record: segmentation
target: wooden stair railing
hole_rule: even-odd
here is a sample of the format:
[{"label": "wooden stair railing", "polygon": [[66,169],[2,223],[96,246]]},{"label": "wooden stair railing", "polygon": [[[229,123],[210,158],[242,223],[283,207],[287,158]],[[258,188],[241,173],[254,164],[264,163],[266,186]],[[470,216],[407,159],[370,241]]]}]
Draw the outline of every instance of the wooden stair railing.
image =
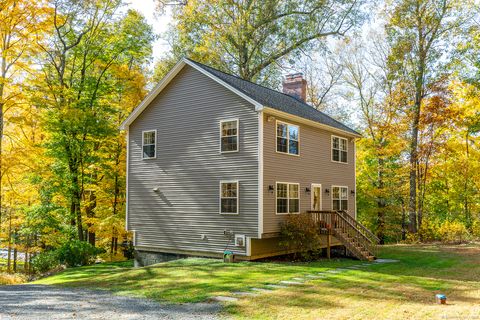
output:
[{"label": "wooden stair railing", "polygon": [[367,238],[374,244],[376,245],[380,244],[380,239],[367,228],[362,224],[359,222],[345,211],[341,210],[342,211],[336,211],[340,214],[345,218],[352,224]]},{"label": "wooden stair railing", "polygon": [[366,228],[347,213],[343,211],[307,211],[319,225],[320,232],[324,234],[333,235],[344,244],[347,249],[358,258],[362,260],[373,260],[377,255],[377,246],[379,242],[377,237]]}]

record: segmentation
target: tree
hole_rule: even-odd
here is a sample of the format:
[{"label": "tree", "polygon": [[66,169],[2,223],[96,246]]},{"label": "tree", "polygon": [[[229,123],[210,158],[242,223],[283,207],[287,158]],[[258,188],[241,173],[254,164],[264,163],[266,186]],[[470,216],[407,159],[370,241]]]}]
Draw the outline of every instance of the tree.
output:
[{"label": "tree", "polygon": [[32,54],[34,47],[32,39],[36,32],[38,33],[42,28],[42,21],[39,14],[43,9],[43,1],[16,0],[5,0],[0,3],[0,230],[3,210],[2,206],[3,202],[2,181],[5,175],[5,171],[3,165],[5,120],[9,112],[13,113],[13,109],[18,105],[17,101],[21,90],[20,74],[27,68],[26,56]]},{"label": "tree", "polygon": [[406,98],[399,86],[394,88],[388,74],[386,66],[390,49],[382,32],[370,33],[367,39],[351,39],[344,44],[338,58],[343,66],[344,95],[350,102],[354,102],[357,107],[361,121],[361,129],[364,136],[358,143],[358,186],[359,212],[361,217],[376,233],[382,243],[397,238],[401,218],[398,216],[403,198],[402,185],[404,181],[402,169],[401,151],[405,147],[401,134],[407,130],[398,104]]},{"label": "tree", "polygon": [[268,83],[273,81],[270,77],[278,68],[278,64],[301,54],[303,50],[308,50],[319,44],[319,41],[331,36],[342,36],[359,23],[363,18],[360,9],[363,2],[358,0],[336,1],[332,0],[324,1],[312,0],[302,1],[294,0],[278,1],[274,0],[236,1],[226,1],[194,0],[176,8],[175,23],[172,32],[173,57],[186,55],[217,68],[237,75],[246,80]]},{"label": "tree", "polygon": [[87,221],[86,227],[82,212],[90,220],[94,218],[96,196],[93,192],[101,176],[102,152],[104,145],[110,138],[118,135],[119,110],[115,108],[116,104],[118,80],[116,71],[126,65],[134,68],[143,63],[151,54],[152,31],[139,14],[130,10],[124,15],[117,14],[122,2],[105,0],[82,2],[75,2],[64,0],[52,0],[50,4],[52,11],[51,36],[38,43],[43,52],[43,76],[37,84],[37,95],[35,100],[43,109],[42,118],[48,137],[46,144],[48,154],[54,161],[52,168],[59,182],[57,190],[66,198],[62,205],[70,211],[68,218],[72,226],[76,227],[78,240],[94,241],[95,236],[91,221]]},{"label": "tree", "polygon": [[418,214],[418,201],[417,197],[418,183],[419,139],[419,125],[423,110],[424,99],[430,94],[432,89],[442,76],[446,69],[446,63],[451,46],[451,37],[464,21],[462,9],[467,3],[450,0],[397,0],[387,7],[387,15],[388,21],[387,30],[388,38],[391,44],[392,52],[389,58],[391,76],[401,80],[403,84],[407,84],[406,91],[409,97],[405,104],[410,118],[409,157],[410,164],[409,175],[409,231],[415,234],[422,222],[422,216]]}]

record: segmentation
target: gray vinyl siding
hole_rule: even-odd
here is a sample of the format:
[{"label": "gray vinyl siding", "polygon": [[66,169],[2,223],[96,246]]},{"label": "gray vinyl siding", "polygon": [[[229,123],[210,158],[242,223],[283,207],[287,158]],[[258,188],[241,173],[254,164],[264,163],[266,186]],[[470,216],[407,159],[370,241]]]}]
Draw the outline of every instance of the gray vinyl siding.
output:
[{"label": "gray vinyl siding", "polygon": [[[264,179],[263,184],[263,220],[264,224],[263,233],[274,233],[279,231],[279,227],[286,215],[276,215],[276,191],[269,191],[268,186],[272,185],[276,189],[276,182],[300,183],[300,213],[311,209],[311,199],[312,191],[306,193],[306,187],[311,188],[311,184],[322,184],[321,201],[323,210],[332,210],[332,185],[348,186],[348,211],[351,215],[355,216],[355,195],[350,192],[355,189],[355,144],[353,138],[348,138],[348,145],[347,164],[334,162],[331,161],[331,135],[347,138],[347,137],[321,129],[276,117],[267,122],[266,115],[264,120],[263,137],[263,164]],[[276,152],[276,119],[299,126],[299,156],[295,156]],[[329,189],[330,193],[326,194],[325,189]]]},{"label": "gray vinyl siding", "polygon": [[[134,230],[136,235],[136,246],[161,251],[161,249],[217,253],[222,253],[228,242],[224,235],[225,228],[250,237],[258,236],[258,115],[253,105],[193,68],[186,65],[129,127],[128,225],[129,230]],[[219,184],[221,180],[239,180],[239,215],[219,215]],[[219,143],[220,132],[219,121],[230,118],[239,118],[239,152],[221,154]],[[141,160],[142,131],[157,129],[157,159]],[[235,247],[231,242],[229,246],[236,254],[245,254],[245,248]],[[206,234],[207,240],[201,240],[202,234]],[[159,187],[159,192],[152,191],[154,187]]]}]

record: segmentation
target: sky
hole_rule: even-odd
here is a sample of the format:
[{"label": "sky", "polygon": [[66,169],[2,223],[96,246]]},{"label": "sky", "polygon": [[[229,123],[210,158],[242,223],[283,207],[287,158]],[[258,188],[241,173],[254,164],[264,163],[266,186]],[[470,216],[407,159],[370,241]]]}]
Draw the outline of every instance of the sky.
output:
[{"label": "sky", "polygon": [[[127,0],[126,2],[129,8],[134,9],[140,12],[144,15],[148,22],[153,28],[154,32],[158,35],[164,34],[168,30],[168,25],[172,19],[171,8],[167,8],[166,13],[160,16],[155,14],[155,5],[154,0]],[[169,46],[167,42],[160,38],[155,41],[153,45],[153,56],[155,62],[164,53],[168,50]]]}]

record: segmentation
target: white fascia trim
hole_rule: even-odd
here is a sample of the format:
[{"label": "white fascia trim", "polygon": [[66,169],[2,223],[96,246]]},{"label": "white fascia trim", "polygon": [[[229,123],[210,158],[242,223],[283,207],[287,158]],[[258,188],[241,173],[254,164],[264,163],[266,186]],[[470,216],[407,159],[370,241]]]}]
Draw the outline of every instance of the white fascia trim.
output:
[{"label": "white fascia trim", "polygon": [[263,160],[264,162],[263,155],[264,148],[263,145],[263,134],[264,128],[263,113],[261,110],[258,114],[258,145],[257,143],[258,151],[258,238],[261,239],[262,237],[264,224],[263,209],[264,204],[263,201],[263,183],[264,179],[263,172],[263,165],[264,167]]},{"label": "white fascia trim", "polygon": [[263,109],[263,105],[228,84],[202,68],[187,59],[183,58],[172,68],[169,72],[158,84],[133,111],[121,125],[119,129],[125,130],[142,112],[170,82],[179,72],[185,65],[188,65],[205,75],[212,79],[218,83],[241,97],[255,106],[255,110],[259,111]]},{"label": "white fascia trim", "polygon": [[356,166],[356,142],[354,139],[353,143],[353,147],[354,165],[354,190],[355,194],[354,194],[355,216],[355,220],[357,220],[357,188],[356,190],[357,182],[357,178],[356,173],[357,175]]},{"label": "white fascia trim", "polygon": [[320,128],[330,132],[334,132],[346,136],[354,138],[360,138],[363,136],[356,134],[326,125],[315,121],[306,119],[301,117],[284,112],[268,107],[264,107],[263,109],[267,115],[268,114],[284,118],[291,121],[295,121],[301,123],[314,127]]},{"label": "white fascia trim", "polygon": [[126,218],[125,225],[125,230],[129,232],[129,130],[127,126],[126,131],[126,181],[126,215],[125,220]]},{"label": "white fascia trim", "polygon": [[251,256],[251,239],[250,237],[246,237],[246,256]]},{"label": "white fascia trim", "polygon": [[122,124],[121,123],[120,129],[125,130],[143,111],[156,97],[171,81],[179,72],[186,64],[183,58],[177,63],[159,83],[150,92],[144,99],[132,112]]}]

